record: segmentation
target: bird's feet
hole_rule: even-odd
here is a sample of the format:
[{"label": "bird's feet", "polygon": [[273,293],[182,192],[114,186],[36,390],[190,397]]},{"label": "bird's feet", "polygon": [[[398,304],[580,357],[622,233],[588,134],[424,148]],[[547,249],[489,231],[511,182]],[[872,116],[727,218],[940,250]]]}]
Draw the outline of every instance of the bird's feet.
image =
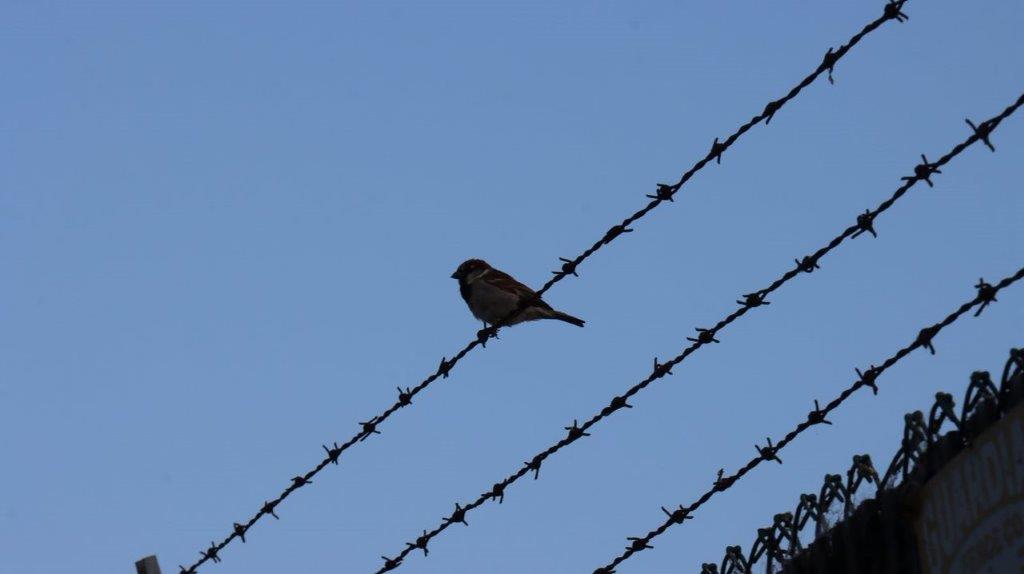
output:
[{"label": "bird's feet", "polygon": [[490,326],[484,321],[484,328],[478,331],[477,336],[478,341],[480,342],[481,346],[486,347],[486,343],[489,338],[498,338],[497,329]]}]

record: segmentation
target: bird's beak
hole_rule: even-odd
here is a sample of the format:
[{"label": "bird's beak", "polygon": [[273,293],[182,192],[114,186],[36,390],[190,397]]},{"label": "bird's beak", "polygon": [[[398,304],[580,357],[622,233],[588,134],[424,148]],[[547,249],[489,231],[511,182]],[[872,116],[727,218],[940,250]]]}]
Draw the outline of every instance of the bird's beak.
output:
[{"label": "bird's beak", "polygon": [[451,278],[456,279],[458,279],[458,272],[454,272],[451,276]]}]

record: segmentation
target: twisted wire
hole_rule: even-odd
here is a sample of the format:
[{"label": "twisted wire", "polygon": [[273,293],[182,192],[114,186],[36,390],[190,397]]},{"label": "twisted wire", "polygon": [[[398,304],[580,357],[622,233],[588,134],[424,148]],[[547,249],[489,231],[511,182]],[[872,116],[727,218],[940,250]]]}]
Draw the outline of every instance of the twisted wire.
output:
[{"label": "twisted wire", "polygon": [[[975,317],[992,302],[999,291],[1024,278],[1024,267],[993,285],[980,280],[976,286],[977,294],[940,321],[921,330],[912,342],[899,350],[877,366],[872,365],[864,371],[856,369],[858,379],[822,408],[817,407],[809,413],[807,420],[800,423],[774,445],[769,437],[766,447],[756,446],[758,454],[733,474],[725,475],[721,469],[711,488],[688,506],[681,505],[657,528],[640,537],[630,537],[631,543],[622,554],[604,566],[594,570],[594,574],[614,574],[616,567],[636,553],[652,548],[649,543],[673,526],[691,518],[693,513],[716,494],[729,489],[744,476],[765,461],[773,461],[783,464],[777,454],[809,428],[819,424],[830,424],[826,417],[857,391],[866,386],[872,389],[874,394],[878,393],[877,380],[880,375],[915,350],[927,346],[938,332],[952,324],[962,316],[978,306]],[[944,405],[946,397],[940,397],[937,405]],[[874,478],[878,481],[876,472]]]},{"label": "twisted wire", "polygon": [[[819,65],[784,96],[767,104],[762,111],[750,119],[724,140],[715,139],[708,154],[693,165],[673,184],[658,184],[655,195],[647,195],[652,200],[641,209],[607,230],[603,236],[573,259],[559,258],[562,262],[560,268],[534,295],[538,299],[556,284],[570,275],[578,277],[577,267],[602,248],[622,235],[634,231],[629,227],[665,202],[672,202],[676,193],[697,173],[713,161],[720,164],[722,154],[732,146],[742,135],[761,122],[768,124],[779,110],[823,74],[828,73],[828,82],[833,83],[833,71],[836,64],[863,38],[889,20],[904,21],[908,19],[901,9],[907,0],[887,0],[883,14],[868,24],[837,49],[829,48]],[[447,378],[452,369],[468,354],[478,346],[485,346],[488,340],[496,337],[498,330],[521,313],[534,300],[524,298],[513,312],[497,323],[479,331],[476,337],[450,358],[442,357],[437,370],[413,387],[398,388],[398,399],[382,412],[360,423],[360,431],[341,444],[323,445],[325,456],[318,464],[304,474],[295,476],[287,487],[275,498],[268,500],[248,521],[234,524],[231,533],[219,542],[213,542],[191,566],[179,566],[181,574],[196,574],[200,566],[209,561],[220,562],[220,552],[237,538],[245,543],[245,536],[249,529],[267,515],[279,518],[276,512],[277,506],[297,490],[312,483],[312,479],[331,463],[337,465],[342,453],[374,434],[380,434],[378,427],[400,409],[411,404],[413,398],[439,379]]]},{"label": "twisted wire", "polygon": [[[620,395],[614,397],[608,405],[581,425],[576,421],[567,430],[567,436],[536,455],[517,470],[465,505],[456,504],[453,513],[442,520],[440,525],[422,535],[392,558],[383,556],[384,564],[376,574],[396,569],[411,552],[417,549],[427,552],[427,544],[451,525],[457,523],[467,524],[465,518],[466,514],[491,500],[503,501],[506,488],[530,472],[537,478],[541,465],[548,457],[583,437],[590,435],[587,431],[601,421],[622,408],[633,408],[627,401],[658,379],[674,373],[670,370],[703,346],[719,342],[715,335],[754,308],[769,304],[766,297],[800,274],[813,272],[822,258],[846,240],[868,233],[877,237],[874,225],[876,217],[886,211],[921,180],[932,186],[931,177],[941,173],[939,169],[972,145],[980,141],[991,147],[990,135],[1002,122],[1024,104],[1024,93],[1016,101],[995,116],[977,125],[968,121],[973,133],[933,163],[922,156],[923,163],[914,166],[913,175],[902,177],[903,182],[890,197],[876,207],[857,216],[856,222],[812,254],[795,260],[795,266],[766,287],[744,295],[744,299],[736,301],[739,307],[710,328],[696,328],[697,336],[687,338],[693,343],[676,356],[664,363],[655,358],[652,373]],[[994,300],[996,288],[980,280],[977,286],[982,303],[978,313]],[[919,335],[919,344],[933,350],[931,339],[942,326],[934,326],[923,330]],[[638,546],[612,562],[613,567],[644,547],[649,538],[644,537],[633,540]],[[769,442],[768,446],[759,448],[767,458],[779,447]],[[664,525],[650,537],[656,536],[668,528]],[[861,381],[869,381],[868,373]],[[670,515],[669,526],[675,519]]]}]

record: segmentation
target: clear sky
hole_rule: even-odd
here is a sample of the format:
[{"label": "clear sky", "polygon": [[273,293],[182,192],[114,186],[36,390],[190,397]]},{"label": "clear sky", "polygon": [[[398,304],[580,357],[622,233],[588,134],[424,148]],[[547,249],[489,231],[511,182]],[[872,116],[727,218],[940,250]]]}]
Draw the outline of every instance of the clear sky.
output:
[{"label": "clear sky", "polygon": [[[322,458],[321,444],[342,440],[472,338],[478,328],[448,275],[465,258],[482,257],[531,285],[543,283],[561,256],[575,255],[643,202],[658,181],[673,181],[721,137],[780,96],[883,9],[883,1],[745,2],[55,2],[0,0],[0,322],[0,572],[128,573],[135,559],[154,552],[172,573]],[[1024,91],[1024,3],[910,0],[907,23],[889,23],[863,41],[835,70],[835,86],[821,80],[697,177],[678,195],[548,293],[549,303],[588,320],[585,330],[554,322],[518,326],[464,360],[453,372],[284,504],[203,573],[370,572],[461,502],[473,499],[650,371],[652,357],[676,355],[694,331],[733,311],[738,296],[765,285],[890,194],[924,154],[936,158],[969,133],[963,119],[993,116]],[[690,502],[707,488],[718,468],[736,469],[768,435],[778,437],[853,380],[853,369],[881,360],[972,295],[977,278],[998,279],[1024,265],[1024,117],[1012,117],[995,134],[996,155],[977,145],[944,169],[933,190],[920,185],[876,223],[880,238],[850,241],[731,328],[587,437],[545,463],[538,482],[528,478],[432,543],[430,557],[412,556],[401,572],[589,573],[664,518],[658,507]],[[1024,286],[1017,286],[978,319],[967,318],[937,338],[938,356],[916,353],[884,376],[880,395],[858,394],[826,426],[809,432],[782,455],[785,465],[765,465],[619,570],[625,573],[695,572],[731,544],[749,546],[760,527],[864,451],[883,467],[898,446],[904,412],[929,407],[936,390],[961,394],[973,369],[1000,370],[1009,347],[1024,345]]]}]

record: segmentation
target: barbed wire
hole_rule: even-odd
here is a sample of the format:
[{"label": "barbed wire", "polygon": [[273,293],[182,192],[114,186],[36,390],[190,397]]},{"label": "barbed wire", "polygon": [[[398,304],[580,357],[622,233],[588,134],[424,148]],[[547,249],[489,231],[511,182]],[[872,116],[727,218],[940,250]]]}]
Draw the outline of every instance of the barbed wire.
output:
[{"label": "barbed wire", "polygon": [[[950,458],[988,428],[996,420],[1020,402],[1024,384],[1024,349],[1010,349],[999,387],[994,384],[988,371],[975,371],[965,392],[962,410],[958,417],[955,412],[955,402],[951,394],[942,392],[937,393],[926,424],[924,414],[919,410],[904,416],[905,428],[900,446],[885,476],[880,478],[868,454],[854,455],[846,475],[826,474],[819,493],[802,493],[794,510],[774,515],[771,525],[757,529],[757,536],[746,554],[739,545],[727,546],[720,567],[714,563],[702,563],[700,574],[740,574],[752,572],[752,567],[762,559],[766,560],[766,572],[772,572],[773,564],[781,564],[795,557],[806,549],[800,538],[809,521],[815,523],[814,540],[831,528],[828,517],[834,503],[841,503],[841,520],[850,519],[857,507],[854,500],[860,489],[874,484],[876,500],[885,490],[895,488],[891,482],[899,471],[905,481],[912,474],[930,470],[918,464],[929,455],[929,448],[943,438],[943,429],[948,422],[954,426],[956,450],[943,449],[943,454]],[[918,481],[925,477],[917,476]]]},{"label": "barbed wire", "polygon": [[179,566],[181,574],[196,574],[199,567],[208,561],[221,562],[219,553],[236,538],[245,543],[245,535],[254,524],[267,515],[279,518],[275,511],[277,506],[297,490],[312,483],[312,479],[331,463],[337,465],[340,457],[345,451],[374,434],[380,434],[378,427],[400,409],[411,404],[413,398],[439,379],[447,378],[452,370],[464,357],[478,346],[486,346],[487,340],[497,337],[497,332],[559,282],[569,276],[578,277],[578,266],[602,248],[622,235],[634,231],[629,227],[665,202],[673,202],[675,194],[698,172],[713,161],[720,163],[721,157],[742,135],[761,122],[768,124],[777,112],[826,71],[829,83],[834,83],[832,75],[835,65],[863,38],[889,20],[905,21],[909,18],[901,11],[907,0],[887,0],[882,15],[868,24],[837,49],[829,48],[819,65],[784,96],[767,104],[761,112],[750,119],[724,140],[715,139],[708,154],[693,165],[674,184],[657,184],[655,195],[646,195],[652,201],[619,223],[608,229],[602,237],[574,258],[558,258],[562,263],[558,271],[552,271],[553,276],[536,292],[534,298],[521,300],[517,308],[502,320],[479,331],[477,336],[449,359],[444,355],[435,371],[414,387],[398,388],[398,399],[383,412],[360,423],[360,431],[341,444],[323,445],[325,456],[317,465],[304,474],[295,476],[279,496],[264,503],[260,510],[246,522],[234,524],[231,533],[220,542],[212,542],[209,548],[200,552],[201,558],[188,567]]},{"label": "barbed wire", "polygon": [[[506,488],[531,472],[538,478],[541,465],[548,457],[583,437],[589,435],[586,431],[618,410],[632,407],[627,401],[655,381],[672,373],[671,369],[704,345],[720,342],[715,335],[754,308],[769,304],[766,297],[800,274],[814,272],[821,258],[850,238],[856,238],[867,232],[877,237],[874,225],[876,217],[887,210],[918,182],[923,181],[932,187],[931,176],[941,173],[938,169],[980,140],[993,150],[989,137],[1001,122],[1024,104],[1024,94],[999,114],[977,125],[967,120],[972,130],[972,134],[937,160],[931,163],[922,155],[923,163],[914,167],[913,175],[901,178],[904,182],[891,196],[876,207],[857,216],[855,224],[847,228],[827,244],[810,255],[795,260],[795,266],[765,288],[746,294],[735,303],[741,306],[710,328],[696,328],[697,336],[686,338],[693,343],[678,355],[662,364],[655,357],[652,373],[620,395],[614,397],[608,405],[581,425],[575,419],[567,431],[567,436],[533,457],[518,470],[494,485],[465,506],[456,503],[454,511],[432,530],[426,531],[393,558],[383,556],[384,566],[377,570],[377,574],[396,569],[413,550],[420,549],[426,554],[428,543],[454,523],[465,523],[466,514],[491,500],[503,501]],[[981,280],[978,285],[980,298],[984,294],[982,309],[994,300],[993,287]],[[767,455],[778,447],[770,444],[760,449]],[[930,338],[924,338],[927,329],[922,331],[921,340],[930,347]]]},{"label": "barbed wire", "polygon": [[924,414],[919,410],[904,416],[905,426],[901,445],[878,484],[878,490],[895,486],[898,478],[905,482],[916,470],[917,466],[926,455],[928,449],[938,441],[944,423],[948,421],[954,425],[964,439],[968,440],[977,434],[978,429],[971,418],[984,410],[987,403],[993,401],[1003,410],[1008,410],[1010,406],[1019,403],[1024,386],[1024,381],[1014,389],[1014,377],[1024,376],[1024,349],[1011,349],[1009,358],[1004,368],[999,387],[995,386],[988,372],[982,371],[972,373],[960,416],[956,415],[952,396],[947,393],[937,393],[935,402],[925,423]]},{"label": "barbed wire", "polygon": [[[653,548],[649,543],[673,526],[692,518],[692,514],[716,494],[729,489],[745,475],[765,461],[773,461],[783,464],[777,454],[810,427],[820,424],[832,424],[825,418],[858,390],[866,386],[871,388],[874,394],[878,393],[877,379],[884,372],[913,351],[924,346],[934,354],[933,339],[936,334],[975,307],[980,306],[974,316],[978,316],[985,307],[996,301],[995,297],[999,291],[1024,277],[1024,266],[1015,273],[992,285],[981,279],[975,286],[978,294],[938,323],[920,330],[913,342],[898,351],[876,367],[872,364],[865,372],[855,368],[858,379],[822,408],[815,402],[815,409],[808,414],[807,420],[800,423],[775,444],[768,437],[766,446],[755,445],[758,455],[734,473],[728,476],[720,469],[712,487],[688,506],[681,505],[671,512],[662,507],[668,518],[657,528],[640,537],[629,537],[630,544],[623,553],[605,566],[594,570],[594,574],[614,574],[616,567],[636,553]],[[950,409],[942,411],[944,416],[952,412],[951,406],[944,400],[942,405]]]},{"label": "barbed wire", "polygon": [[[757,534],[749,552],[745,554],[740,545],[727,546],[721,565],[721,574],[749,573],[762,558],[766,560],[766,573],[773,573],[773,565],[788,560],[804,549],[800,535],[807,523],[813,520],[818,533],[828,526],[828,514],[833,504],[838,501],[843,503],[843,517],[852,515],[853,499],[861,487],[869,483],[878,484],[878,477],[869,455],[853,455],[853,461],[846,475],[846,482],[840,474],[826,474],[819,494],[809,493],[801,495],[795,512],[785,512],[774,515],[771,525],[757,529]],[[719,574],[718,564],[702,563],[700,574]]]}]

